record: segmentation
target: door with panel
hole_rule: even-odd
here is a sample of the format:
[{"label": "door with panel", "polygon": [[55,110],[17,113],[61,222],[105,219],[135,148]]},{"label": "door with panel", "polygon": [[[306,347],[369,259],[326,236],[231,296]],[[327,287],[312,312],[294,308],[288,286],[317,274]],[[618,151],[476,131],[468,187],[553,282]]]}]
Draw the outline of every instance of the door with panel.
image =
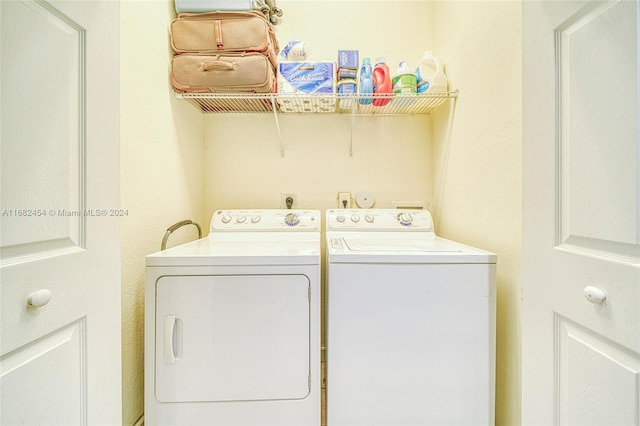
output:
[{"label": "door with panel", "polygon": [[1,214],[0,289],[1,299],[0,374],[1,424],[121,424],[120,264],[119,207],[119,2],[105,1],[68,2],[32,0],[0,1],[1,111]]},{"label": "door with panel", "polygon": [[523,255],[523,424],[612,425],[640,425],[640,182],[638,126],[638,1],[523,1],[523,112],[524,122]]}]

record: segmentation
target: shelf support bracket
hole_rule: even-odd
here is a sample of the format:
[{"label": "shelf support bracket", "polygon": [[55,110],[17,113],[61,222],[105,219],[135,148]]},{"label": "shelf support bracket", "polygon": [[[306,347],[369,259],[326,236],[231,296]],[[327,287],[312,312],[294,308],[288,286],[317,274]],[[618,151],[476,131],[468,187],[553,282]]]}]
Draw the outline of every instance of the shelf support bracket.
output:
[{"label": "shelf support bracket", "polygon": [[280,146],[280,154],[281,158],[285,158],[284,148],[279,121],[277,110],[275,102],[275,98],[273,94],[270,97],[271,102],[272,106],[272,110],[274,115],[274,118]]},{"label": "shelf support bracket", "polygon": [[445,136],[443,140],[443,147],[438,162],[441,166],[440,171],[436,170],[435,179],[436,179],[434,191],[435,205],[433,209],[433,214],[436,228],[439,228],[441,220],[440,212],[442,204],[444,192],[443,190],[448,172],[450,147],[452,142],[452,131],[457,99],[457,92],[449,97],[449,113],[447,126]]},{"label": "shelf support bracket", "polygon": [[352,158],[353,156],[353,138],[354,132],[355,118],[356,104],[358,101],[357,99],[353,99],[354,102],[352,106],[351,113],[351,129],[350,134],[349,153],[349,157]]}]

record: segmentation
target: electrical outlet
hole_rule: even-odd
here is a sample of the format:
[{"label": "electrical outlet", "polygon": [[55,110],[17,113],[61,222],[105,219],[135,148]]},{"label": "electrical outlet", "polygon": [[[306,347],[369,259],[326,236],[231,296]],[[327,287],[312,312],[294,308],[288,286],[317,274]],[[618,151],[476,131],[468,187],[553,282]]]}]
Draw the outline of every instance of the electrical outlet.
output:
[{"label": "electrical outlet", "polygon": [[299,207],[300,203],[299,197],[298,194],[294,193],[281,193],[281,197],[280,208],[285,209],[289,208],[293,209],[297,209]]},{"label": "electrical outlet", "polygon": [[338,207],[341,208],[347,209],[351,208],[351,196],[350,192],[339,192],[338,195]]}]

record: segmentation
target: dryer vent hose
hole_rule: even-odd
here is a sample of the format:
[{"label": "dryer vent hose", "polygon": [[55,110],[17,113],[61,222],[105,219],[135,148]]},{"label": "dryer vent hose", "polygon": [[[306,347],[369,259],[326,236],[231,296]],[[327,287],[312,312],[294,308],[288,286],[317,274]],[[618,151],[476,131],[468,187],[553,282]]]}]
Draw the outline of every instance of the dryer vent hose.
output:
[{"label": "dryer vent hose", "polygon": [[174,232],[179,228],[186,225],[193,225],[197,227],[198,231],[198,239],[202,238],[202,233],[201,226],[197,223],[190,220],[185,220],[176,223],[168,228],[162,240],[161,245],[161,250],[165,250],[166,248],[167,241],[170,235]]}]

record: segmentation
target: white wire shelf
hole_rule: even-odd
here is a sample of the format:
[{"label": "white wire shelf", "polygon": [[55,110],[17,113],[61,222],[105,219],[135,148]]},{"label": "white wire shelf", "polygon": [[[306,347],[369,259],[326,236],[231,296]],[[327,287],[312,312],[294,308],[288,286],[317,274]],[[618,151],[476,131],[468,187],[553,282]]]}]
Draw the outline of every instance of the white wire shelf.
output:
[{"label": "white wire shelf", "polygon": [[315,95],[253,94],[231,93],[220,94],[214,93],[182,93],[175,96],[189,101],[205,113],[269,113],[273,114],[280,147],[280,154],[284,159],[285,153],[285,148],[278,118],[280,114],[346,114],[351,116],[351,132],[349,142],[349,156],[353,157],[354,122],[356,116],[387,116],[427,114],[444,103],[448,99],[452,99],[450,111],[450,121],[452,118],[454,105],[458,95],[458,90],[449,92],[418,94],[404,94],[367,96],[358,94],[344,95],[339,94],[323,95]]},{"label": "white wire shelf", "polygon": [[375,105],[371,102],[371,96],[355,94],[349,95],[332,94],[328,95],[272,94],[240,94],[188,93],[176,94],[177,97],[190,101],[204,113],[282,113],[305,114],[328,113],[364,115],[402,115],[427,114],[450,98],[457,98],[458,90],[449,92],[417,94],[376,95],[373,100],[376,104],[380,103],[385,105]]}]

